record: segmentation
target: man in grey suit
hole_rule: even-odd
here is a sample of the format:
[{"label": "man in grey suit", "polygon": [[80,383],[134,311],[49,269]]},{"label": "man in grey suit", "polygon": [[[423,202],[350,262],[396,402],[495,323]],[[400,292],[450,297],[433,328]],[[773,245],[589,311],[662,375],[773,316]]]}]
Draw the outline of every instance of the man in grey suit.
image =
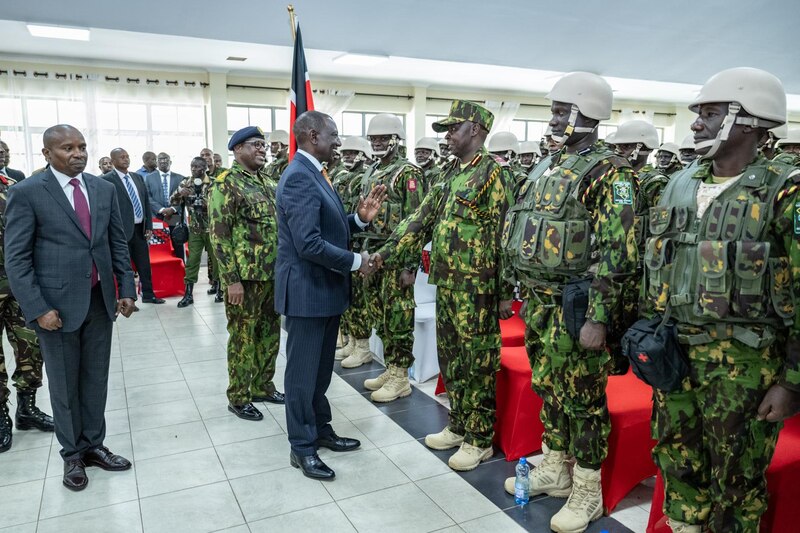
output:
[{"label": "man in grey suit", "polygon": [[[167,153],[162,152],[157,155],[157,170],[145,176],[145,183],[149,197],[150,210],[153,216],[162,219],[171,229],[179,222],[180,216],[176,207],[170,205],[170,197],[174,193],[185,176],[171,172],[171,159]],[[185,260],[184,255],[184,244],[177,244],[173,239],[172,243],[175,257]]]},{"label": "man in grey suit", "polygon": [[63,485],[72,490],[82,490],[88,483],[85,466],[94,466],[113,471],[131,468],[128,460],[112,453],[103,445],[105,434],[105,412],[113,321],[120,312],[128,318],[133,310],[136,291],[115,188],[105,181],[84,172],[87,160],[86,143],[81,133],[70,125],[58,125],[47,129],[43,136],[43,152],[51,167],[10,188],[6,212],[5,256],[8,279],[27,321],[37,332],[47,372],[56,433],[64,462]]},{"label": "man in grey suit", "polygon": [[4,141],[0,141],[0,175],[12,178],[15,182],[19,182],[25,179],[25,174],[21,171],[9,168],[8,167],[10,160],[10,151],[8,146]]},{"label": "man in grey suit", "polygon": [[142,287],[142,302],[156,304],[166,303],[164,299],[156,297],[153,291],[149,249],[148,242],[152,233],[152,221],[149,194],[141,176],[134,172],[129,172],[130,158],[127,152],[121,148],[115,148],[110,154],[113,170],[100,177],[116,187],[119,205],[124,231],[128,244],[129,254],[141,281]]},{"label": "man in grey suit", "polygon": [[311,110],[297,118],[294,129],[299,149],[281,177],[277,192],[278,226],[278,250],[275,271],[275,310],[286,317],[287,343],[287,365],[284,376],[288,436],[291,446],[290,463],[310,478],[333,479],[336,474],[318,456],[317,447],[325,447],[335,451],[348,451],[360,447],[360,441],[337,436],[330,424],[331,410],[325,394],[331,379],[340,316],[350,303],[351,271],[368,272],[368,255],[349,252],[351,231],[360,231],[374,218],[386,197],[384,185],[377,186],[358,205],[357,214],[347,214],[323,167],[332,161],[334,152],[341,144],[335,122],[330,116]]}]

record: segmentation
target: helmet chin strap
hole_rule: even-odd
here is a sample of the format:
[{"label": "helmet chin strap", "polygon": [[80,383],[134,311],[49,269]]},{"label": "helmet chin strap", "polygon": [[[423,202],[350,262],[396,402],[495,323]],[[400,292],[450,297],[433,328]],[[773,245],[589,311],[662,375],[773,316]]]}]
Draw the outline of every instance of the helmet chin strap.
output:
[{"label": "helmet chin strap", "polygon": [[[632,164],[634,164],[638,158],[643,145],[641,143],[637,143],[633,151],[628,155],[626,159]],[[615,151],[615,154],[619,156],[623,156],[621,151],[618,147]]]},{"label": "helmet chin strap", "polygon": [[373,148],[373,155],[374,155],[380,158],[386,157],[386,156],[394,147],[398,145],[398,140],[397,135],[393,134],[390,140],[387,145],[386,149],[381,151],[375,151]]},{"label": "helmet chin strap", "polygon": [[556,136],[551,134],[551,137],[560,145],[564,145],[567,139],[574,133],[592,133],[597,127],[579,127],[575,126],[579,112],[578,106],[572,103],[567,127],[566,127],[562,136]]},{"label": "helmet chin strap", "polygon": [[351,170],[357,166],[361,162],[367,160],[363,152],[359,152],[353,159],[351,163],[344,162],[343,164],[347,170]]},{"label": "helmet chin strap", "polygon": [[739,124],[754,127],[762,127],[769,128],[774,127],[774,122],[753,117],[736,117],[741,109],[741,105],[737,102],[730,102],[727,114],[716,137],[712,140],[702,141],[695,144],[695,151],[709,147],[709,151],[704,154],[698,155],[699,159],[711,159],[718,151],[723,143],[727,141],[730,133],[734,125]]}]

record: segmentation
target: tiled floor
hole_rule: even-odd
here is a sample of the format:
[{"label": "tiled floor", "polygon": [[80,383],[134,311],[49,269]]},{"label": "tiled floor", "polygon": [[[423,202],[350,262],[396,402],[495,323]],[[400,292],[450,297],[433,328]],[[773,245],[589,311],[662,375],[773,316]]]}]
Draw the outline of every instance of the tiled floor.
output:
[{"label": "tiled floor", "polygon": [[[335,482],[325,483],[306,479],[289,465],[283,406],[259,405],[266,418],[259,423],[241,421],[226,411],[225,308],[205,295],[206,285],[196,285],[196,305],[177,310],[175,297],[162,306],[139,304],[141,311],[128,320],[120,319],[115,329],[107,410],[107,446],[134,461],[134,468],[120,474],[89,468],[90,486],[80,494],[70,492],[61,486],[62,465],[58,444],[51,434],[15,431],[12,450],[0,455],[0,532],[204,532],[209,531],[250,532],[480,532],[549,531],[549,517],[556,512],[564,500],[540,497],[521,510],[502,489],[502,480],[513,473],[514,464],[505,461],[500,454],[471,473],[457,475],[445,465],[449,452],[431,452],[420,442],[426,433],[440,430],[446,422],[446,400],[432,397],[435,380],[421,385],[408,398],[378,407],[361,394],[363,380],[380,372],[378,364],[342,372],[338,364],[328,395],[333,408],[333,425],[339,434],[361,439],[361,450],[341,455],[323,449],[319,455],[338,473]],[[643,483],[622,503],[614,514],[593,524],[589,531],[644,531],[652,488]],[[279,356],[276,383],[281,391],[285,359]],[[39,391],[39,404],[49,411],[48,393],[45,386]],[[7,363],[13,366],[10,348],[6,342]]]}]

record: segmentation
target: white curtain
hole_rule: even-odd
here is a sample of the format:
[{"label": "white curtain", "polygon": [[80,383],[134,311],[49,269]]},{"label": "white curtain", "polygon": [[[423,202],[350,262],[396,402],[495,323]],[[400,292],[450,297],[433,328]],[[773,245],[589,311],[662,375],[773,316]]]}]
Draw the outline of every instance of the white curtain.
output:
[{"label": "white curtain", "polygon": [[485,107],[494,114],[494,122],[490,134],[506,131],[510,131],[512,122],[516,116],[520,106],[520,102],[512,102],[485,100]]},{"label": "white curtain", "polygon": [[89,156],[86,172],[99,173],[98,160],[116,147],[126,148],[131,158],[131,171],[142,167],[141,156],[144,151],[165,152],[171,155],[174,172],[188,173],[190,160],[205,146],[205,122],[206,88],[181,81],[167,85],[163,79],[157,85],[140,78],[139,83],[123,78],[116,81],[94,76],[57,78],[55,73],[48,73],[48,77],[34,77],[31,71],[24,76],[0,76],[0,137],[9,145],[12,155],[11,167],[20,169],[28,174],[46,164],[41,153],[43,132],[50,126],[61,123],[73,125],[81,131],[86,139]]},{"label": "white curtain", "polygon": [[328,89],[314,93],[313,97],[316,110],[329,115],[335,118],[346,109],[355,97],[355,91],[339,90],[332,90]]}]

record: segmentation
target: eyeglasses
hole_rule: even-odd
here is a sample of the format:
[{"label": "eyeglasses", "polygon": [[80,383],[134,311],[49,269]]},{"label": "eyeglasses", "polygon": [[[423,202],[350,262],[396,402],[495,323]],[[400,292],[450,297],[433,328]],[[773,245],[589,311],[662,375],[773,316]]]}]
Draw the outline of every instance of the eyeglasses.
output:
[{"label": "eyeglasses", "polygon": [[246,141],[241,144],[245,144],[253,146],[256,149],[264,149],[268,146],[267,145],[264,141]]}]

